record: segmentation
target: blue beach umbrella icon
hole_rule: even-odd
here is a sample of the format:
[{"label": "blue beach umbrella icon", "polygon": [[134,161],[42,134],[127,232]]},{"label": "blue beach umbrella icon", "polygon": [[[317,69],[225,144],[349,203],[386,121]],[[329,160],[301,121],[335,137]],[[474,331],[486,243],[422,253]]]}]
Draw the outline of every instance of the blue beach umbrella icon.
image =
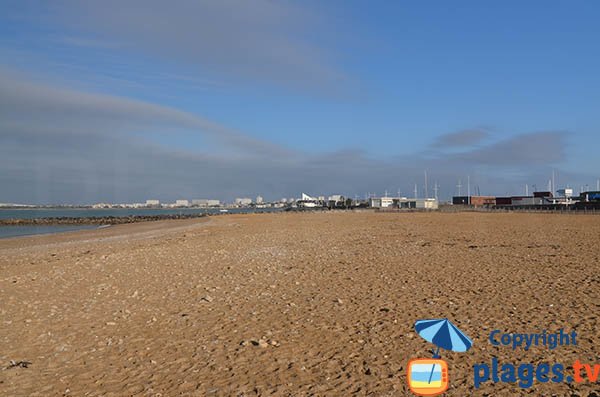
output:
[{"label": "blue beach umbrella icon", "polygon": [[[440,348],[457,352],[466,352],[473,344],[472,340],[447,319],[431,319],[429,320],[420,320],[415,323],[415,329],[422,338],[435,345],[437,349],[433,354],[433,358],[440,358],[439,353]],[[434,363],[429,379],[430,383],[435,367]]]}]

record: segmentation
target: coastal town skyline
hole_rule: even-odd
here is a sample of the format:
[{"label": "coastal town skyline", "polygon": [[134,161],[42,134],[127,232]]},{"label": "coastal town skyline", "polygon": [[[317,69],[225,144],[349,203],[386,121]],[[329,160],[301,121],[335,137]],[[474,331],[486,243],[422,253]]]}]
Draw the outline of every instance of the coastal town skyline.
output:
[{"label": "coastal town skyline", "polygon": [[594,186],[600,174],[597,164],[598,128],[596,113],[600,83],[596,76],[600,58],[592,49],[600,37],[596,19],[600,6],[590,2],[577,5],[509,2],[494,8],[475,2],[438,6],[387,4],[375,8],[364,2],[215,2],[172,5],[163,2],[41,3],[24,1],[8,5],[0,18],[0,179],[0,202],[43,204],[59,203],[138,202],[153,196],[165,201],[182,198],[211,197],[225,201],[243,195],[261,194],[272,200],[307,193],[362,195],[368,192],[401,191],[410,198],[415,184],[422,191],[424,170],[430,173],[430,190],[436,182],[441,196],[448,200],[467,179],[484,194],[521,195],[526,185],[543,187],[554,170],[562,187]]}]

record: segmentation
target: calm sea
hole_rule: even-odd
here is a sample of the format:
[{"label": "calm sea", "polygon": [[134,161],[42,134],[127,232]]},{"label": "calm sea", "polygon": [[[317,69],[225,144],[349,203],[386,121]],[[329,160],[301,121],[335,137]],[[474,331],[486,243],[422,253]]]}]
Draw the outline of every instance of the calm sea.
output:
[{"label": "calm sea", "polygon": [[58,233],[70,231],[93,229],[98,228],[98,225],[26,225],[20,226],[0,226],[0,238],[16,237],[25,236],[44,234]]},{"label": "calm sea", "polygon": [[[0,209],[0,219],[23,219],[46,218],[72,217],[76,218],[81,217],[105,217],[112,216],[117,217],[141,215],[147,216],[158,215],[192,214],[203,213],[215,214],[220,212],[219,209],[182,208],[178,209],[71,209],[36,209]],[[97,225],[28,225],[24,226],[0,226],[0,238],[53,233],[97,228]],[[269,208],[264,209],[244,208],[236,208],[232,209],[228,209],[228,213],[274,212],[281,210]]]}]

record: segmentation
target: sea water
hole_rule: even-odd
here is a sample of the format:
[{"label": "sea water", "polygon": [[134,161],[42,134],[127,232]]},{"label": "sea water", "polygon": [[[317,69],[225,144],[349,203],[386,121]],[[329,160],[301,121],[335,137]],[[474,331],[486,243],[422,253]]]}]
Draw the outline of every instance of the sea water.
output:
[{"label": "sea water", "polygon": [[[220,208],[192,208],[160,209],[143,208],[139,209],[127,208],[100,209],[84,208],[30,208],[12,209],[0,209],[0,219],[27,219],[50,218],[76,218],[146,216],[167,215],[210,214],[216,214],[220,213]],[[63,225],[59,224],[51,225],[10,225],[4,226],[0,225],[0,238],[23,236],[41,234],[45,234],[88,229],[95,229],[99,225]],[[230,208],[227,213],[273,212],[282,210],[277,208]]]},{"label": "sea water", "polygon": [[12,226],[0,226],[0,238],[16,237],[33,235],[44,234],[57,233],[71,231],[93,229],[97,229],[99,225],[18,225]]}]

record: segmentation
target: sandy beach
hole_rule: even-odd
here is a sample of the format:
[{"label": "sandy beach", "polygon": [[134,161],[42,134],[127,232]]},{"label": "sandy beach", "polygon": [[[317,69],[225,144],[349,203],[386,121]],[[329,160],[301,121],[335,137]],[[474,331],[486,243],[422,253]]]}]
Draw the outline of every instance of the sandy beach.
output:
[{"label": "sandy beach", "polygon": [[[99,230],[0,240],[0,395],[79,396],[241,396],[269,395],[284,396],[409,396],[405,369],[410,358],[430,357],[431,345],[417,335],[412,325],[419,319],[448,317],[474,340],[473,347],[467,353],[441,352],[448,364],[451,383],[447,396],[507,396],[522,395],[593,396],[600,386],[592,383],[536,383],[532,389],[522,391],[517,384],[487,382],[474,390],[473,365],[496,358],[508,363],[563,363],[567,368],[576,360],[600,364],[600,216],[584,215],[490,213],[406,213],[330,212],[233,215],[121,225]],[[578,332],[577,345],[550,350],[540,346],[527,350],[492,345],[487,338],[493,329],[516,333],[555,332],[561,329]]]}]

